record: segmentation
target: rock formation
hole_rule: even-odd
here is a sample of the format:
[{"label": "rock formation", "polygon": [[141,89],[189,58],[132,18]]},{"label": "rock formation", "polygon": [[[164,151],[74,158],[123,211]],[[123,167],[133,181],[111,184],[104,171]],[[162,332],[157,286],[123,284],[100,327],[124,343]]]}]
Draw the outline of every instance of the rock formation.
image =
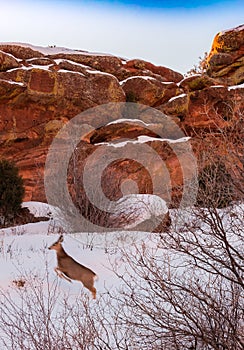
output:
[{"label": "rock formation", "polygon": [[[177,205],[182,197],[182,186],[186,176],[182,171],[178,155],[184,152],[185,143],[189,143],[193,149],[200,169],[208,162],[202,158],[203,150],[215,149],[215,158],[225,155],[233,161],[236,156],[234,149],[238,149],[240,155],[241,139],[243,135],[244,81],[244,25],[217,34],[207,60],[208,66],[206,72],[186,77],[166,67],[159,67],[142,60],[127,60],[112,55],[91,53],[83,51],[52,47],[44,48],[26,44],[10,43],[0,43],[0,157],[15,160],[25,181],[26,192],[25,201],[33,200],[46,201],[43,178],[46,157],[50,145],[55,136],[72,118],[90,108],[113,102],[122,104],[126,101],[144,105],[141,111],[136,112],[140,121],[129,118],[126,107],[118,108],[112,122],[109,114],[95,115],[91,126],[77,147],[81,154],[76,157],[76,164],[80,172],[77,177],[82,188],[82,173],[88,156],[99,149],[98,156],[106,158],[107,150],[111,151],[111,147],[125,147],[128,157],[116,159],[104,170],[102,184],[105,195],[112,200],[118,200],[123,194],[121,188],[125,179],[136,183],[139,193],[154,193],[166,200],[169,206]],[[130,159],[135,143],[144,153],[144,159],[150,159],[152,150],[159,158],[158,162],[153,160],[150,165],[151,173],[135,159]],[[160,168],[160,159],[164,163],[169,175],[164,177],[162,186],[156,185],[156,193],[151,177],[161,177]],[[74,201],[78,200],[75,194],[74,176],[70,173],[70,188]],[[227,141],[226,135],[237,135],[239,129],[238,136]],[[171,199],[167,198],[167,188],[171,188]],[[168,123],[164,113],[174,122]],[[90,164],[96,165],[96,156]],[[91,179],[96,181],[95,174],[91,174]],[[155,110],[155,113],[149,113],[150,108]],[[191,138],[184,140],[183,135]],[[86,123],[86,114],[82,122]],[[78,195],[83,198],[84,193]]]},{"label": "rock formation", "polygon": [[228,85],[235,85],[240,84],[244,82],[244,24],[238,27],[230,30],[226,30],[219,33],[215,36],[212,46],[211,50],[208,57],[208,68],[207,72],[209,76],[217,79],[221,83]]}]

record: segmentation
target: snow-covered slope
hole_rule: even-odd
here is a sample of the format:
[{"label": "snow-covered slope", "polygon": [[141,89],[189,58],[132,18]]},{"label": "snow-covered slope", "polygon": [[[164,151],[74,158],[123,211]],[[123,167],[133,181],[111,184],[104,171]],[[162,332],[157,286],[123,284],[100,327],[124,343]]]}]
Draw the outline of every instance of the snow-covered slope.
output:
[{"label": "snow-covered slope", "polygon": [[[1,267],[0,282],[0,286],[4,288],[8,286],[12,285],[13,281],[20,279],[22,275],[34,274],[43,275],[47,266],[53,280],[57,277],[53,269],[56,267],[56,253],[47,249],[59,237],[60,225],[62,218],[60,218],[58,209],[44,203],[34,202],[26,202],[22,205],[28,208],[37,217],[43,216],[50,217],[50,221],[32,223],[0,230],[0,261]],[[121,231],[119,232],[111,232],[99,234],[93,233],[75,233],[77,234],[64,233],[64,241],[63,245],[66,252],[76,260],[92,269],[98,276],[97,286],[98,294],[105,292],[107,288],[111,288],[118,285],[119,281],[111,270],[111,262],[119,259],[118,247],[129,245],[147,238],[149,234],[144,232],[132,232]],[[60,280],[61,288],[77,293],[84,289],[78,281],[71,284],[64,280]]]}]

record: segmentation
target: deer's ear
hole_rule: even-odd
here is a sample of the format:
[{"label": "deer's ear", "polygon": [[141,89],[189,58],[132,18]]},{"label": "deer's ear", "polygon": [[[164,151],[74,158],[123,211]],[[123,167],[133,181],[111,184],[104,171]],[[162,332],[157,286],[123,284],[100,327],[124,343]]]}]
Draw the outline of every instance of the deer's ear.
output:
[{"label": "deer's ear", "polygon": [[63,235],[61,234],[58,241],[61,242],[63,242]]}]

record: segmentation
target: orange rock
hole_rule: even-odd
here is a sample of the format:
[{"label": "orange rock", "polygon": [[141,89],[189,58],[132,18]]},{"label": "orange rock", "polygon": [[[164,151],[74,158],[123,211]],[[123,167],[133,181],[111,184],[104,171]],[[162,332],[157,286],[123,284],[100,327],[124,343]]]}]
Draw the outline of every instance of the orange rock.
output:
[{"label": "orange rock", "polygon": [[183,75],[171,69],[161,66],[156,66],[149,62],[144,61],[144,60],[135,59],[129,61],[125,64],[124,68],[131,68],[142,72],[145,74],[133,74],[136,75],[147,75],[146,72],[150,72],[163,78],[163,81],[174,82],[178,82],[182,80],[183,79]]},{"label": "orange rock", "polygon": [[[241,117],[244,111],[243,86],[231,86],[243,82],[243,28],[241,27],[218,35],[214,42],[213,49],[209,56],[208,76],[200,75],[183,79],[181,74],[165,67],[156,66],[148,62],[138,59],[127,61],[113,55],[91,54],[87,52],[52,48],[46,49],[20,44],[0,44],[0,156],[15,160],[25,181],[26,195],[25,200],[46,200],[43,179],[46,156],[49,147],[57,132],[73,117],[89,108],[110,102],[137,102],[136,109],[140,107],[140,103],[157,109],[153,115],[145,107],[139,115],[142,124],[127,120],[127,106],[118,107],[114,120],[123,119],[119,122],[106,125],[110,119],[109,112],[93,116],[89,123],[100,126],[88,131],[80,144],[81,151],[77,161],[77,178],[81,187],[85,159],[96,150],[101,150],[101,155],[106,160],[106,153],[112,146],[99,144],[131,139],[131,143],[128,149],[128,156],[113,162],[103,171],[102,184],[104,192],[110,199],[115,200],[122,196],[121,186],[126,179],[131,180],[138,184],[139,193],[154,193],[151,177],[146,168],[134,159],[130,159],[136,140],[142,136],[154,138],[144,142],[148,147],[143,150],[143,156],[149,163],[152,174],[160,182],[163,176],[163,186],[157,186],[156,194],[167,200],[167,189],[172,188],[172,197],[171,206],[177,205],[182,197],[183,174],[179,160],[168,141],[157,140],[158,137],[175,139],[179,138],[179,128],[192,137],[191,141],[197,158],[201,159],[202,151],[214,145],[218,157],[224,154],[224,142],[218,138],[209,137],[214,134],[220,135],[239,126],[238,135],[241,135]],[[72,174],[69,174],[70,188],[74,201],[85,193],[76,193],[72,181]],[[168,170],[171,179],[161,175],[162,161]],[[158,160],[151,159],[150,149],[158,155]],[[165,118],[158,110],[170,116],[174,123],[166,123],[171,118]],[[184,150],[180,141],[176,146],[183,155]],[[237,140],[233,137],[232,149],[234,153]],[[191,176],[190,169],[187,169],[187,181]],[[93,158],[93,167],[99,159]],[[91,181],[95,180],[95,174],[91,174]],[[204,139],[204,147],[199,143]],[[84,123],[88,122],[84,114]]]},{"label": "orange rock", "polygon": [[20,66],[19,62],[11,55],[5,52],[1,51],[0,52],[0,71],[5,71],[11,69],[16,68]]},{"label": "orange rock", "polygon": [[228,30],[218,33],[215,37],[213,42],[212,47],[207,59],[208,65],[207,73],[211,77],[218,79],[219,82],[224,84],[231,85],[241,84],[244,80],[244,25]]},{"label": "orange rock", "polygon": [[152,77],[140,76],[131,77],[121,82],[121,85],[126,94],[126,98],[128,102],[138,102],[145,105],[153,106],[157,106],[168,101],[172,97],[176,95],[179,89],[176,83],[171,82],[161,82]]}]

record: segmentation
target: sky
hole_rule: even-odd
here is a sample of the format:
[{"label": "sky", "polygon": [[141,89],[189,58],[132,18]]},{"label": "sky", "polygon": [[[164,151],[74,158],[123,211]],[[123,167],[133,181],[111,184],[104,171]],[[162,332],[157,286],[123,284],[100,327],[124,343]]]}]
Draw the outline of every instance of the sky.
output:
[{"label": "sky", "polygon": [[53,45],[75,49],[114,54],[127,59],[138,58],[185,73],[194,66],[205,53],[209,51],[215,34],[223,30],[235,27],[243,23],[244,5],[243,0],[193,0],[143,1],[137,0],[117,1],[55,0],[44,1],[28,0],[0,0],[1,15],[0,26],[0,42],[19,42],[42,46]]}]

